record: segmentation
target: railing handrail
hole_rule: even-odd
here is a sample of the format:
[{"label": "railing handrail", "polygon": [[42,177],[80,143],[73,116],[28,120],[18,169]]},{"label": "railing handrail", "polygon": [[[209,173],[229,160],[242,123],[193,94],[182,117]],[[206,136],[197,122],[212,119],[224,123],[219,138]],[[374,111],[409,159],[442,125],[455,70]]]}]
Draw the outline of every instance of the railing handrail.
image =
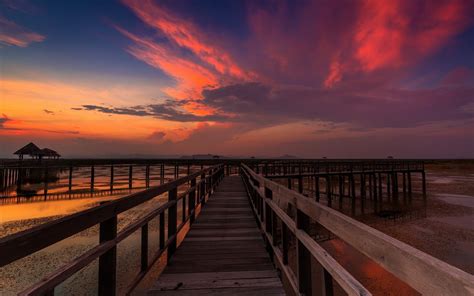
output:
[{"label": "railing handrail", "polygon": [[353,219],[329,207],[323,205],[293,190],[287,188],[256,173],[246,165],[242,164],[244,171],[263,188],[272,192],[272,199],[274,203],[284,202],[290,204],[298,210],[314,220],[343,240],[379,264],[406,283],[421,293],[428,295],[471,295],[474,291],[474,276],[402,242],[395,239],[375,229]]},{"label": "railing handrail", "polygon": [[[204,204],[207,196],[211,194],[224,175],[224,167],[220,164],[170,182],[78,213],[33,228],[0,240],[0,255],[8,254],[8,258],[4,256],[0,257],[2,266],[79,232],[95,224],[100,224],[99,239],[99,244],[61,267],[20,293],[18,295],[53,295],[55,287],[95,260],[99,258],[99,295],[116,295],[116,278],[117,244],[122,241],[141,228],[141,269],[127,288],[127,295],[135,288],[151,267],[166,250],[168,255],[168,260],[176,250],[178,234],[188,221],[192,224],[195,218],[196,204]],[[117,215],[164,192],[168,192],[168,201],[127,226],[117,234]],[[160,217],[159,246],[150,263],[148,257],[149,222],[158,216]],[[182,199],[183,210],[182,220],[178,227],[177,209],[178,201]],[[178,195],[178,186],[190,181],[190,185],[188,189]],[[165,240],[165,210],[168,210],[168,236]],[[38,242],[39,235],[43,237],[54,237],[45,243]],[[15,244],[19,250],[9,253]],[[189,203],[186,207],[186,196]],[[64,229],[71,226],[72,230]],[[198,183],[197,177],[201,177]]]},{"label": "railing handrail", "polygon": [[[249,184],[260,196],[271,209],[271,214],[265,210],[265,219],[272,219],[271,223],[275,223],[275,215],[281,220],[282,226],[294,235],[296,239],[304,245],[315,259],[322,265],[325,271],[330,273],[330,274],[348,295],[368,296],[373,295],[319,245],[305,232],[297,227],[295,221],[289,216],[270,198],[265,198],[265,191],[251,183]],[[290,281],[297,281],[298,276],[295,276],[291,270],[285,266],[281,257],[284,256],[274,250],[281,267],[282,271]],[[243,165],[244,169],[243,171],[246,176],[251,178],[249,174],[252,172],[247,166]],[[268,240],[275,241],[274,233],[269,234],[265,231]],[[297,289],[298,284],[293,282],[289,284],[293,289]],[[253,200],[251,199],[254,209],[256,206]],[[296,293],[299,291],[293,291]]]},{"label": "railing handrail", "polygon": [[0,267],[22,258],[93,226],[109,219],[112,217],[151,199],[187,182],[219,166],[214,166],[155,187],[150,188],[103,204],[53,221],[42,224],[37,226],[5,237],[0,239]]}]

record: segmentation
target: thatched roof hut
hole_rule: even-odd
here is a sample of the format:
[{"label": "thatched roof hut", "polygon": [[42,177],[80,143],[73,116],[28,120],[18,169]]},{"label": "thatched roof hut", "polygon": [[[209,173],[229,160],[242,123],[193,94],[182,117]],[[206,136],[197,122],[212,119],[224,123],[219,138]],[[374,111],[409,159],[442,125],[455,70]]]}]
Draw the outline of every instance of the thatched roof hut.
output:
[{"label": "thatched roof hut", "polygon": [[44,148],[39,151],[40,157],[57,158],[61,157],[59,156],[61,155],[54,150],[47,148]]},{"label": "thatched roof hut", "polygon": [[60,157],[61,155],[57,152],[54,150],[47,148],[40,149],[40,148],[33,143],[29,143],[14,153],[15,155],[19,155],[19,159],[23,159],[24,155],[28,155],[33,158],[41,159],[45,157],[47,158],[51,158],[55,159]]},{"label": "thatched roof hut", "polygon": [[39,147],[34,144],[35,143],[30,142],[30,143],[26,145],[14,153],[15,155],[19,155],[19,158],[22,159],[24,155],[28,155],[33,156],[40,152],[41,150]]}]

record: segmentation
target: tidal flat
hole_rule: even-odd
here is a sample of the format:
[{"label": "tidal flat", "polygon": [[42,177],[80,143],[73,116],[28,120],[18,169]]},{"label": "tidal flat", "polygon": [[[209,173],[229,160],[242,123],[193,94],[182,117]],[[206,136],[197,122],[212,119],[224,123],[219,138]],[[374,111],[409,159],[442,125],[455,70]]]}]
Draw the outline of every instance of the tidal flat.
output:
[{"label": "tidal flat", "polygon": [[[425,212],[421,215],[392,220],[364,218],[361,221],[395,238],[463,270],[472,274],[474,269],[474,161],[435,161],[426,164],[428,198]],[[98,244],[98,227],[96,226],[0,269],[0,290],[2,295],[14,295],[66,263]],[[7,205],[0,206],[0,238],[61,217],[95,206],[104,201],[116,199],[121,196],[104,197]],[[380,269],[361,259],[355,254],[348,252],[343,242],[334,239],[321,244],[336,258],[349,266],[360,281],[377,283],[368,288],[375,290],[374,295],[390,295],[409,294],[411,289],[399,285],[398,281],[388,278],[379,278]],[[118,245],[118,292],[123,291],[140,268],[140,259],[139,255],[140,241],[139,233],[136,233]],[[95,295],[97,290],[97,262],[95,261],[61,285],[55,290],[61,295]],[[119,215],[119,231],[135,220],[166,201],[167,196],[163,195]],[[150,252],[158,248],[158,221],[151,221],[150,226]],[[380,289],[384,284],[386,289]]]}]

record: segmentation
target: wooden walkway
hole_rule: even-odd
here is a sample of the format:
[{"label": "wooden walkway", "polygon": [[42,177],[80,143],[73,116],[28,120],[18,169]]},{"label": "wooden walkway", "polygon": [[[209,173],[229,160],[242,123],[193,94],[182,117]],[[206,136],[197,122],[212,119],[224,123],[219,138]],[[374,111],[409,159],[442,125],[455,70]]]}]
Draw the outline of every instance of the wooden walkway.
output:
[{"label": "wooden walkway", "polygon": [[158,281],[148,293],[150,295],[244,295],[248,296],[257,295],[285,295],[284,291],[280,280],[267,252],[248,200],[247,194],[240,176],[229,176],[224,179],[205,206],[183,242],[174,255]]}]

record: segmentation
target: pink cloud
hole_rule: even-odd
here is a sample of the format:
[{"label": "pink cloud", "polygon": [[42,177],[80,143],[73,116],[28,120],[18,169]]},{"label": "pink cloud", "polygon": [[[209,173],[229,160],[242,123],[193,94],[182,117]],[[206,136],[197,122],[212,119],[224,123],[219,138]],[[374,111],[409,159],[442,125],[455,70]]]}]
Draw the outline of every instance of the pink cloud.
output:
[{"label": "pink cloud", "polygon": [[27,47],[30,43],[37,42],[42,42],[45,38],[45,36],[39,34],[31,31],[1,16],[0,17],[0,43],[10,46]]},{"label": "pink cloud", "polygon": [[417,5],[413,2],[407,1],[387,1],[365,0],[359,8],[354,34],[354,42],[355,50],[354,57],[358,62],[362,70],[368,72],[383,68],[396,68],[406,64],[412,63],[427,55],[432,53],[448,42],[452,37],[460,33],[470,23],[469,12],[472,8],[472,2],[462,0],[446,1],[427,1],[421,5]]},{"label": "pink cloud", "polygon": [[327,88],[331,88],[335,83],[339,82],[342,78],[342,70],[343,72],[342,66],[338,60],[335,60],[331,63],[329,73],[327,77],[324,82],[324,86]]},{"label": "pink cloud", "polygon": [[270,77],[278,81],[292,81],[314,85],[316,79],[324,87],[329,88],[355,76],[380,70],[398,71],[416,64],[450,43],[453,38],[461,33],[473,22],[474,2],[469,0],[437,1],[408,1],[396,0],[390,1],[363,0],[359,1],[327,1],[323,2],[312,1],[290,8],[286,1],[275,1],[271,8],[250,4],[248,22],[252,36],[248,45],[255,57],[254,62],[261,76]]}]

